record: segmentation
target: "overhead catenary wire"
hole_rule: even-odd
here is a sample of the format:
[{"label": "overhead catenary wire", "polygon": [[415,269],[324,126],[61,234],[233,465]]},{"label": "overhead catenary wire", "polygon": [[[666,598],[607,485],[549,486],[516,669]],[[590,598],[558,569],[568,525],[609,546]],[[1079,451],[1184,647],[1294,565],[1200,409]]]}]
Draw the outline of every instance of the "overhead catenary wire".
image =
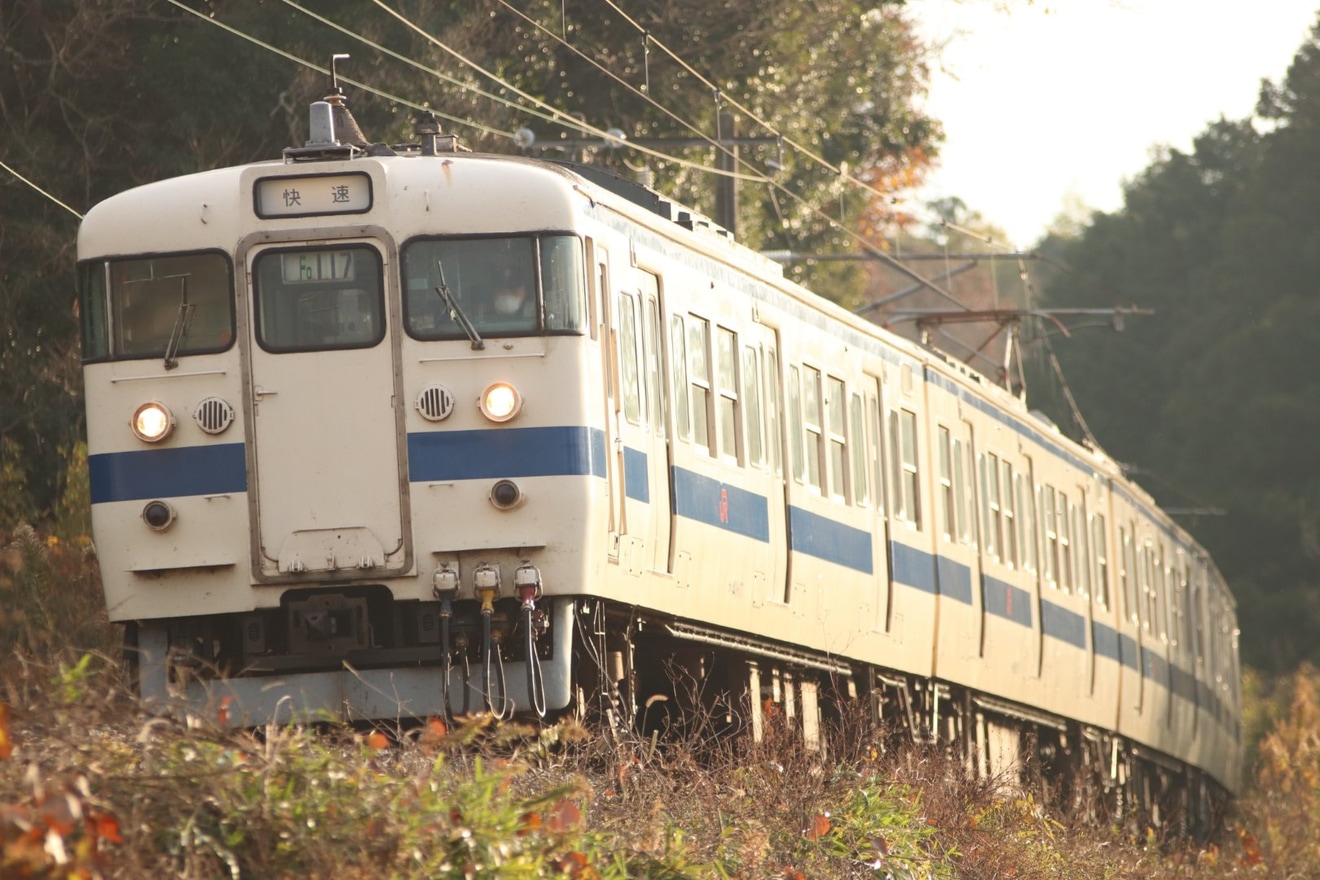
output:
[{"label": "overhead catenary wire", "polygon": [[83,215],[31,180],[26,177],[4,162],[0,160],[0,168],[6,171],[18,180],[80,220],[83,219]]}]

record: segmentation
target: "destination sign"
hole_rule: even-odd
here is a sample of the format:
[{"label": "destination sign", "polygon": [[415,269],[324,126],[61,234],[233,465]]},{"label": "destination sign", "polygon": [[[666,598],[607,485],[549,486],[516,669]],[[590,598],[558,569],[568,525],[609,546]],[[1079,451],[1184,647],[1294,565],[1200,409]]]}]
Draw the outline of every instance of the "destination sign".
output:
[{"label": "destination sign", "polygon": [[370,176],[360,173],[351,174],[261,178],[256,184],[255,197],[256,214],[264,218],[363,213],[371,209],[372,193]]}]

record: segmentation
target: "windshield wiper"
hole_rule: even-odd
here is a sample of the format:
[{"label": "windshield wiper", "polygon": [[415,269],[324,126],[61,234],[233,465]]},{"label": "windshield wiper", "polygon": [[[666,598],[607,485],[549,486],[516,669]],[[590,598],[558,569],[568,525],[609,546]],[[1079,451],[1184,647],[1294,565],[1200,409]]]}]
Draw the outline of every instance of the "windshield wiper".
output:
[{"label": "windshield wiper", "polygon": [[453,294],[445,281],[442,261],[437,261],[439,272],[439,284],[435,289],[449,310],[450,319],[459,324],[471,340],[471,349],[476,350],[484,350],[485,346],[475,327],[462,310]]},{"label": "windshield wiper", "polygon": [[181,300],[176,318],[166,350],[164,358],[164,369],[171,370],[178,366],[177,352],[180,345],[189,330],[195,305],[188,302],[187,288],[188,276],[181,276]]}]

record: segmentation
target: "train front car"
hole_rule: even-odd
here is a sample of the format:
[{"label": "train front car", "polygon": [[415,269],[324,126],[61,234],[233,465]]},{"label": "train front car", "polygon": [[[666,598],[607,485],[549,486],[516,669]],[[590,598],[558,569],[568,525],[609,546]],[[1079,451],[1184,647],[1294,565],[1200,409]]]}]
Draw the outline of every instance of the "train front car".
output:
[{"label": "train front car", "polygon": [[213,171],[148,185],[111,198],[88,213],[79,236],[79,260],[94,530],[111,620],[125,622],[143,698],[163,707],[184,705],[230,725],[309,717],[372,719],[472,710],[549,712],[568,704],[573,603],[549,595],[579,591],[590,575],[592,494],[604,475],[603,402],[589,378],[584,244],[574,227],[585,200],[567,174],[540,164],[447,151],[443,140],[424,133],[422,146],[379,158],[328,139],[287,153],[284,161]]}]

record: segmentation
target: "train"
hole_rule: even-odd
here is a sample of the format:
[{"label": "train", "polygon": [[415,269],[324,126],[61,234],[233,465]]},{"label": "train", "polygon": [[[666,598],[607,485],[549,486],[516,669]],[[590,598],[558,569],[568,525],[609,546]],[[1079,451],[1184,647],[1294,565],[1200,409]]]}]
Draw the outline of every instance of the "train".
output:
[{"label": "train", "polygon": [[744,246],[704,215],[594,165],[467,150],[423,113],[408,144],[367,144],[336,89],[310,107],[308,141],[269,161],[205,171],[135,187],[96,204],[81,221],[77,263],[94,541],[110,620],[122,623],[135,683],[146,706],[235,726],[310,720],[384,721],[479,712],[546,719],[591,712],[628,727],[701,711],[755,737],[786,718],[807,744],[821,749],[826,726],[851,706],[918,739],[956,744],[974,773],[1010,775],[1035,762],[1144,821],[1204,827],[1240,785],[1243,756],[1235,599],[1209,555],[1099,448],[1070,440],[1014,392],[934,347],[899,337],[787,279],[781,264]]}]

